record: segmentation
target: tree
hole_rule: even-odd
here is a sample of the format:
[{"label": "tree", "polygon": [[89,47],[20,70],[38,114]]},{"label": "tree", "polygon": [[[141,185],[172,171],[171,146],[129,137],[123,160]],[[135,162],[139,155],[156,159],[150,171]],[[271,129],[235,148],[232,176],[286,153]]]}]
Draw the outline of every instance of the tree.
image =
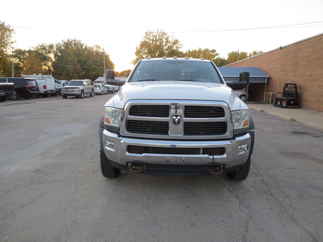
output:
[{"label": "tree", "polygon": [[54,45],[50,44],[50,45],[42,44],[28,50],[17,49],[13,51],[13,55],[15,62],[16,73],[31,74],[51,74],[53,71],[53,65],[55,49]]},{"label": "tree", "polygon": [[261,51],[257,51],[255,50],[251,52],[248,54],[248,57],[250,57],[262,54],[265,52]]},{"label": "tree", "polygon": [[217,57],[214,61],[215,64],[220,67],[220,66],[224,66],[224,65],[228,64],[228,62],[225,58]]},{"label": "tree", "polygon": [[56,45],[56,49],[54,57],[55,60],[53,64],[54,74],[57,78],[70,80],[71,79],[95,79],[103,74],[104,64],[107,69],[113,69],[114,66],[109,56],[103,49],[98,46],[90,47],[84,44],[78,40],[66,40]]},{"label": "tree", "polygon": [[190,57],[194,58],[205,59],[213,61],[215,61],[216,57],[219,55],[216,51],[215,49],[210,49],[206,48],[202,49],[203,48],[197,48],[199,49],[194,49],[186,51],[184,54],[185,57]]},{"label": "tree", "polygon": [[0,75],[10,75],[11,63],[10,57],[10,53],[13,42],[12,38],[13,30],[10,26],[5,24],[5,23],[0,21]]},{"label": "tree", "polygon": [[122,77],[128,77],[131,71],[129,68],[128,70],[124,70],[120,72],[117,73],[117,76]]},{"label": "tree", "polygon": [[227,58],[227,62],[230,63],[231,63],[244,59],[248,57],[248,53],[246,52],[233,51],[229,53]]},{"label": "tree", "polygon": [[183,54],[180,50],[182,46],[179,40],[173,38],[165,32],[158,30],[154,32],[150,31],[146,32],[143,39],[137,47],[135,53],[136,59],[132,62],[135,63],[144,58],[167,57],[179,57],[183,55]]}]

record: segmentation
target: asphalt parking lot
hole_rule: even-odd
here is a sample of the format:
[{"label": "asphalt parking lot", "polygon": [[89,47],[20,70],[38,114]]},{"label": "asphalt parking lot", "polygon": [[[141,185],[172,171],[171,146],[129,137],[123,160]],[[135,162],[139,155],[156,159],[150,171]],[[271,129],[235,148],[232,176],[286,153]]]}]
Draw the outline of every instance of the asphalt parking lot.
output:
[{"label": "asphalt parking lot", "polygon": [[52,98],[0,103],[0,241],[190,241],[323,241],[323,132],[302,125],[292,121],[283,120],[265,113],[253,111],[256,127],[256,142],[251,174],[247,180],[241,183],[230,182],[222,176],[192,177],[169,177],[136,175],[124,176],[116,180],[106,180],[100,175],[99,165],[97,127],[99,118],[103,111],[103,105],[110,95],[81,99],[70,99]]}]

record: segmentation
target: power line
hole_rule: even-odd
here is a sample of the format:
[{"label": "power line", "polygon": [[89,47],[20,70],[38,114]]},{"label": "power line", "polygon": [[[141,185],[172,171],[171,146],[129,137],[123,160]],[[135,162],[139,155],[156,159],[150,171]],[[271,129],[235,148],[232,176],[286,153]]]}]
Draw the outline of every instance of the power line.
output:
[{"label": "power line", "polygon": [[292,24],[279,25],[265,26],[254,27],[242,28],[224,29],[205,30],[200,30],[182,31],[175,31],[172,33],[177,33],[196,32],[208,32],[212,33],[217,32],[225,32],[244,31],[263,30],[267,29],[271,29],[286,28],[302,26],[314,24],[323,24],[323,21],[311,21],[313,22],[308,22]]}]

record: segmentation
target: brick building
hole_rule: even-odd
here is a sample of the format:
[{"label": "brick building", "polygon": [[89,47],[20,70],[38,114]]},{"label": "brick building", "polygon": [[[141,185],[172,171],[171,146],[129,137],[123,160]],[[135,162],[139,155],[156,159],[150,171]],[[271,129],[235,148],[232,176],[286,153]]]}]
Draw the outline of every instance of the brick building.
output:
[{"label": "brick building", "polygon": [[316,36],[300,41],[291,44],[265,53],[260,55],[245,59],[228,65],[229,66],[259,67],[270,75],[270,80],[265,91],[281,92],[285,82],[296,82],[300,88],[302,107],[319,111],[323,111],[323,34],[321,34]]}]

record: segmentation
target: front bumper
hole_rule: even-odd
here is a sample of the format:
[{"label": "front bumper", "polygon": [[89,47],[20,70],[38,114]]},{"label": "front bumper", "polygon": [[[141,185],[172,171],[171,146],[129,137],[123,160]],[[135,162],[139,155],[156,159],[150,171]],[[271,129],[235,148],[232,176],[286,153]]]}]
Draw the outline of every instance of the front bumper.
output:
[{"label": "front bumper", "polygon": [[81,95],[81,90],[74,89],[73,91],[73,89],[69,90],[63,90],[65,89],[61,90],[61,94],[64,95],[78,96]]},{"label": "front bumper", "polygon": [[94,93],[97,94],[104,94],[104,91],[102,90],[94,90]]},{"label": "front bumper", "polygon": [[[120,167],[128,167],[132,164],[136,164],[167,165],[181,165],[185,166],[196,165],[202,166],[209,165],[222,165],[226,168],[228,168],[243,164],[247,161],[252,152],[253,146],[253,133],[248,133],[238,137],[228,140],[217,140],[213,141],[207,140],[192,141],[182,140],[164,140],[142,139],[122,137],[107,130],[102,129],[101,146],[107,158]],[[225,153],[222,155],[194,154],[164,154],[144,153],[142,154],[130,153],[126,150],[129,145],[149,147],[172,148],[216,148],[216,147],[225,149]]]}]

